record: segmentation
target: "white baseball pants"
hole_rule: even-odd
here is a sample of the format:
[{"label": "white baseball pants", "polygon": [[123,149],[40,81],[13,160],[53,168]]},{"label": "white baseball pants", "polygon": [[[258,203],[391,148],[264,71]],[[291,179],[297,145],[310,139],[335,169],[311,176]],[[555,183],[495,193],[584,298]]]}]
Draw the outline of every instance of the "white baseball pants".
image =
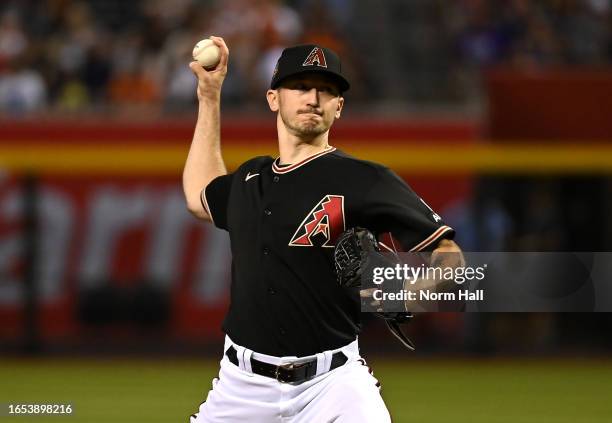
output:
[{"label": "white baseball pants", "polygon": [[[302,361],[294,357],[276,357],[257,353],[235,344],[226,336],[224,352],[232,345],[237,351],[239,366],[233,365],[225,355],[221,361],[219,377],[214,379],[205,402],[200,405],[199,412],[191,416],[190,423],[329,423],[384,423],[391,422],[389,413],[380,394],[380,386],[359,354],[357,340],[340,349],[316,354],[317,362],[317,373],[315,377],[300,384],[283,383],[271,378],[251,373],[250,358],[276,365]],[[340,350],[349,358],[345,364],[329,372],[332,354]]]}]

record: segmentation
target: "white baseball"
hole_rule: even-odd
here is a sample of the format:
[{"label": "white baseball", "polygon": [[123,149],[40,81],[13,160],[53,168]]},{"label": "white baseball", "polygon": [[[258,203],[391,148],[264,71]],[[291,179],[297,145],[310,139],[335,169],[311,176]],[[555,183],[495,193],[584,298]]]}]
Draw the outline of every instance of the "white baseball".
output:
[{"label": "white baseball", "polygon": [[220,60],[221,54],[219,47],[215,45],[211,39],[203,39],[197,43],[193,49],[192,55],[194,60],[198,62],[199,64],[205,68],[212,68],[216,67]]}]

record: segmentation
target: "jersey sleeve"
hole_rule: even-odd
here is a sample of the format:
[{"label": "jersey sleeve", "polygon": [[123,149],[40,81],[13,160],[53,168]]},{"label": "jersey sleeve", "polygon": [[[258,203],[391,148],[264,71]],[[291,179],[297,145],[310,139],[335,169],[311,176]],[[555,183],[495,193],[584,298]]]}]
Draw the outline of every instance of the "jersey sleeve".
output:
[{"label": "jersey sleeve", "polygon": [[362,218],[365,227],[378,233],[384,233],[388,232],[401,243],[404,251],[428,251],[433,250],[442,238],[452,239],[454,235],[454,230],[443,222],[440,216],[435,212],[398,176],[387,168],[380,168],[377,180],[366,195]]},{"label": "jersey sleeve", "polygon": [[200,197],[203,206],[211,218],[214,225],[222,229],[228,230],[227,223],[227,215],[229,198],[233,179],[233,174],[226,174],[213,179],[202,191]]}]

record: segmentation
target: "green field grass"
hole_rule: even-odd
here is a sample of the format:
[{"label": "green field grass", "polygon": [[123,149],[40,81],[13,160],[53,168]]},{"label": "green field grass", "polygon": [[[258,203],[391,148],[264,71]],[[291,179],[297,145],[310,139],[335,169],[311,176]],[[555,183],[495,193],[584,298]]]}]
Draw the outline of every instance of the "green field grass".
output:
[{"label": "green field grass", "polygon": [[[419,360],[393,361],[374,359],[369,362],[382,385],[382,392],[395,422],[511,423],[524,422],[590,422],[612,422],[612,361],[551,360]],[[159,360],[0,360],[0,403],[18,402],[37,403],[73,403],[74,416],[14,417],[0,416],[0,421],[21,423],[50,421],[71,423],[124,422],[143,422],[150,423],[187,422],[189,414],[196,410],[209,388],[211,379],[217,372],[217,363],[211,361]]]}]

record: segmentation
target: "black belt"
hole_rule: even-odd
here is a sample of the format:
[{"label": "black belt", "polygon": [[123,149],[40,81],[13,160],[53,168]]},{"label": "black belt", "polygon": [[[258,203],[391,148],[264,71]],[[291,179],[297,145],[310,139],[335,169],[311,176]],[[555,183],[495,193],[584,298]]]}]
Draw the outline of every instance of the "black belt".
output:
[{"label": "black belt", "polygon": [[[253,373],[275,379],[283,383],[299,384],[315,376],[317,371],[317,359],[314,358],[308,361],[297,363],[293,363],[281,365],[275,365],[267,363],[251,358],[251,368]],[[348,359],[346,355],[340,351],[332,355],[330,371],[341,366],[346,363]],[[231,345],[225,353],[231,363],[238,366],[237,350]]]}]

